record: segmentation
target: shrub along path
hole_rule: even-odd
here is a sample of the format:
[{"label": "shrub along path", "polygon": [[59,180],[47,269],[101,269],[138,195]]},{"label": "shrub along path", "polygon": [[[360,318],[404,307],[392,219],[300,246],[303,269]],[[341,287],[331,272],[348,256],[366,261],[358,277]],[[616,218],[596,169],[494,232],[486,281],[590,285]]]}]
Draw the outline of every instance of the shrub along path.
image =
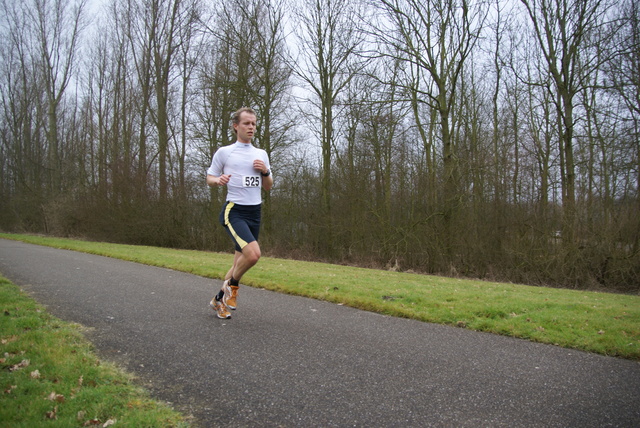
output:
[{"label": "shrub along path", "polygon": [[0,273],[28,291],[55,316],[91,327],[87,337],[95,344],[98,355],[134,372],[155,397],[173,403],[176,408],[195,417],[200,426],[452,426],[565,427],[638,426],[640,422],[640,363],[494,335],[374,314],[334,304],[242,286],[238,309],[231,320],[217,320],[207,305],[219,282],[188,274],[97,256],[0,239]]}]

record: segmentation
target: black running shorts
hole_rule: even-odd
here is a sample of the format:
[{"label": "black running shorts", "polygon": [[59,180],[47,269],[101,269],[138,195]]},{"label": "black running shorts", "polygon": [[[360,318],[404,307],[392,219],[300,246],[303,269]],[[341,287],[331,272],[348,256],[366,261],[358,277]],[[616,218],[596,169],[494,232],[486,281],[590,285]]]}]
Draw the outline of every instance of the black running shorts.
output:
[{"label": "black running shorts", "polygon": [[225,228],[231,237],[234,243],[236,251],[241,252],[244,247],[251,242],[258,240],[261,216],[261,205],[239,205],[232,202],[226,202],[221,211],[219,218],[220,222]]}]

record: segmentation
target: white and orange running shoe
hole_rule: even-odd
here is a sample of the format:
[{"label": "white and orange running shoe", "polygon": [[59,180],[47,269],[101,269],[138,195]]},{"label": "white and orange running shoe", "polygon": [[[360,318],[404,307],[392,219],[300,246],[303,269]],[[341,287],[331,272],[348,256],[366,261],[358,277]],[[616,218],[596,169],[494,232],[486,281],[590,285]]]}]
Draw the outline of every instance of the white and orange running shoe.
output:
[{"label": "white and orange running shoe", "polygon": [[224,293],[222,300],[229,309],[234,310],[237,308],[237,298],[238,294],[239,286],[234,286],[229,284],[229,280],[225,280],[222,286],[222,290]]},{"label": "white and orange running shoe", "polygon": [[221,319],[227,319],[231,318],[231,314],[228,310],[226,305],[221,300],[217,300],[215,297],[211,300],[210,305],[216,313],[217,317]]}]

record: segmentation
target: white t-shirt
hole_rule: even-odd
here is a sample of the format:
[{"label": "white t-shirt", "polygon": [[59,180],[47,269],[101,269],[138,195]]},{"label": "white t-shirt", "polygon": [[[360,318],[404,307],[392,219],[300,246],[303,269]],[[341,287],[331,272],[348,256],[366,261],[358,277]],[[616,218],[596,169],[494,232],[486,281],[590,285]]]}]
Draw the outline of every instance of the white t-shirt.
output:
[{"label": "white t-shirt", "polygon": [[253,161],[257,159],[261,159],[270,170],[270,165],[267,153],[263,150],[255,147],[249,143],[242,143],[237,141],[230,145],[221,147],[214,153],[211,165],[207,170],[207,174],[219,177],[224,174],[230,174],[231,178],[227,186],[227,201],[233,202],[240,205],[258,205],[262,203],[262,196],[261,192],[262,182],[262,177],[259,171],[253,167]]}]

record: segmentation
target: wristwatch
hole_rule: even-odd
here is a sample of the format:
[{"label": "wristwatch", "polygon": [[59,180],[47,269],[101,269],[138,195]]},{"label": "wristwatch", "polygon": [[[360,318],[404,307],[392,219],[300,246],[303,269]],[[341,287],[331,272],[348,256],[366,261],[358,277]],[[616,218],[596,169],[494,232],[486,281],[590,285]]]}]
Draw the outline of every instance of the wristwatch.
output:
[{"label": "wristwatch", "polygon": [[260,172],[262,173],[260,174],[264,177],[266,177],[270,175],[271,173],[270,169],[269,171],[268,169],[267,173]]}]

